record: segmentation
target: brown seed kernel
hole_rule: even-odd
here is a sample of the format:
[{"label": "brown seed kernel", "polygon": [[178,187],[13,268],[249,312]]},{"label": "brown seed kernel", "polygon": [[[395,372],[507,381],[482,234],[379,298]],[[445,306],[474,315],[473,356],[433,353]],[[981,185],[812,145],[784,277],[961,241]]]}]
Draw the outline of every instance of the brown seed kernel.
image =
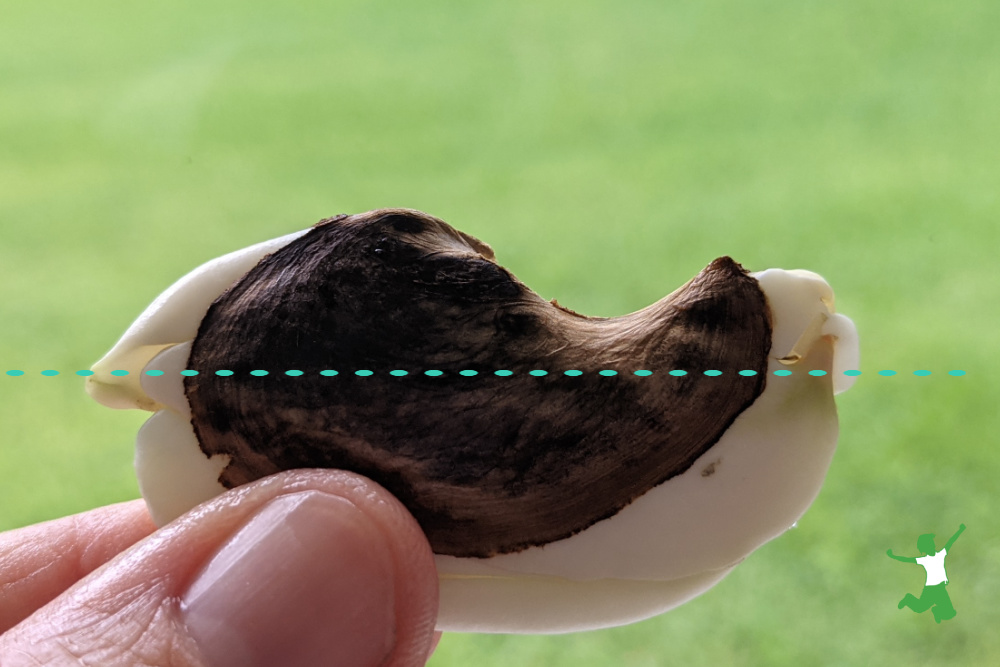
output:
[{"label": "brown seed kernel", "polygon": [[[763,392],[771,340],[770,310],[757,281],[729,257],[718,258],[679,290],[639,312],[615,318],[589,318],[542,299],[497,263],[489,246],[426,214],[401,208],[322,220],[306,234],[265,258],[214,302],[199,326],[188,368],[234,370],[232,378],[203,373],[183,380],[195,431],[205,454],[227,453],[233,458],[219,480],[229,488],[287,468],[328,467],[351,469],[377,481],[399,498],[419,521],[437,554],[480,557],[513,552],[568,537],[615,513],[648,490],[687,470]],[[649,377],[597,375],[604,368],[662,368]],[[670,368],[729,370],[728,378],[668,375]],[[248,375],[255,368],[303,369],[302,377]],[[757,370],[753,378],[733,378],[736,368]],[[326,367],[342,371],[335,379],[318,375]],[[582,369],[581,377],[563,377],[561,369]],[[543,378],[527,375],[534,367],[551,370]],[[474,379],[458,375],[462,368],[480,371]],[[389,369],[410,369],[407,377],[392,377]],[[513,369],[512,377],[494,377],[495,369]],[[356,369],[374,369],[372,377],[353,376]],[[422,375],[425,369],[443,369],[440,378]]]}]

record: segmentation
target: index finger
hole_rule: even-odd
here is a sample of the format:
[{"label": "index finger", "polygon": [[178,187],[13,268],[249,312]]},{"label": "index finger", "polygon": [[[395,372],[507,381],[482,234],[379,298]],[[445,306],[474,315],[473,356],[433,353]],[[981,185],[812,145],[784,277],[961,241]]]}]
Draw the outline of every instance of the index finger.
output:
[{"label": "index finger", "polygon": [[0,635],[49,602],[79,580],[111,559],[116,555],[156,530],[142,499],[107,506],[0,534]]}]

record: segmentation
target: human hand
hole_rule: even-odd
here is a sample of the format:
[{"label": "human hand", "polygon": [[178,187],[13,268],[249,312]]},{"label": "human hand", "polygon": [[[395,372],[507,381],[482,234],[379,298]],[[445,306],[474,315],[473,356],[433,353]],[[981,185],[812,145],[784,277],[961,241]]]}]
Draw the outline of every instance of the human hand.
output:
[{"label": "human hand", "polygon": [[297,470],[280,473],[238,488],[205,503],[157,532],[140,499],[0,534],[0,662],[6,667],[43,664],[60,665],[227,667],[331,665],[406,667],[424,665],[441,635],[434,631],[438,605],[438,581],[431,548],[415,520],[389,492],[366,478],[338,470]]}]

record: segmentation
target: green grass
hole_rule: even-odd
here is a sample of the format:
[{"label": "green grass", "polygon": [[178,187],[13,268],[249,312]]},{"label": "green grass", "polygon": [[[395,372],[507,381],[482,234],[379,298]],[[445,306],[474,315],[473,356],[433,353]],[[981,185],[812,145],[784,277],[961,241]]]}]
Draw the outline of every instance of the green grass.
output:
[{"label": "green grass", "polygon": [[[556,637],[446,635],[431,665],[886,665],[999,664],[1000,521],[997,517],[1000,291],[996,256],[1000,241],[1000,76],[996,2],[709,2],[297,3],[180,2],[162,6],[101,2],[69,7],[43,0],[4,8],[0,42],[0,368],[26,369],[23,378],[0,377],[0,530],[138,496],[131,468],[131,442],[144,415],[106,410],[87,399],[73,370],[90,366],[164,287],[189,269],[216,255],[301,228],[329,215],[395,205],[423,209],[494,245],[499,261],[542,295],[591,316],[624,314],[656,301],[725,253],[751,269],[807,267],[826,276],[861,332],[863,377],[841,398],[842,440],[823,492],[797,529],[758,551],[711,592],[668,614],[625,628]],[[969,526],[947,562],[957,619],[943,625],[894,607],[904,592],[919,592],[923,571],[885,558],[886,547],[909,555],[920,532],[949,535],[961,521]],[[901,371],[891,379],[874,374],[885,367]],[[969,371],[963,379],[944,375],[955,367]]]}]

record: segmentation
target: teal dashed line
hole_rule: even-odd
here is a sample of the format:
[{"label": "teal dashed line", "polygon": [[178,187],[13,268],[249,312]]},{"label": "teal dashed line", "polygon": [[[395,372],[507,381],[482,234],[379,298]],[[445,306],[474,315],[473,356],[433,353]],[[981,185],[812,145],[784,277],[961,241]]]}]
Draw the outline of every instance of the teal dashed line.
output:
[{"label": "teal dashed line", "polygon": [[[11,369],[4,372],[8,377],[19,377],[25,375],[25,370]],[[878,376],[889,377],[897,375],[897,370],[885,369],[877,372]],[[956,369],[946,372],[951,377],[961,377],[967,374],[966,370]],[[145,375],[157,377],[164,375],[166,371],[153,369],[144,371]],[[808,375],[818,377],[829,375],[827,371],[817,369],[808,371]],[[688,371],[677,369],[667,372],[672,376],[679,377],[689,375]],[[39,372],[43,376],[56,376],[61,374],[59,370],[47,369]],[[118,377],[130,375],[129,371],[120,369],[110,371],[110,375]],[[549,375],[549,371],[539,369],[529,371],[530,375],[538,377]],[[723,371],[711,369],[703,372],[704,376],[723,376]],[[913,375],[923,377],[932,375],[932,370],[913,370]],[[654,375],[652,370],[636,370],[632,374],[642,377]],[[598,372],[603,376],[618,376],[618,370],[605,369]],[[200,371],[190,369],[180,371],[181,376],[198,376]],[[234,371],[222,369],[214,372],[218,376],[226,377],[234,375]],[[78,370],[73,374],[84,377],[93,376],[95,371],[87,370]],[[863,373],[859,370],[853,369],[842,372],[845,376],[857,377]],[[777,376],[791,376],[793,372],[786,369],[778,369],[773,374]],[[434,369],[423,372],[430,377],[443,375],[444,371]],[[466,377],[476,376],[480,372],[473,370],[463,370],[458,373]],[[583,375],[583,371],[571,369],[562,373],[574,377]],[[493,373],[498,376],[511,376],[515,372],[510,370],[498,370]],[[757,372],[753,370],[742,370],[737,373],[745,377],[756,376]],[[270,371],[262,370],[254,370],[249,373],[254,376],[268,376]],[[339,371],[331,370],[323,370],[318,373],[324,376],[337,376]],[[357,370],[354,374],[358,376],[369,376],[375,373],[370,370]],[[292,369],[283,374],[290,376],[301,376],[305,372]],[[395,376],[409,375],[407,370],[394,370],[389,373]]]}]

